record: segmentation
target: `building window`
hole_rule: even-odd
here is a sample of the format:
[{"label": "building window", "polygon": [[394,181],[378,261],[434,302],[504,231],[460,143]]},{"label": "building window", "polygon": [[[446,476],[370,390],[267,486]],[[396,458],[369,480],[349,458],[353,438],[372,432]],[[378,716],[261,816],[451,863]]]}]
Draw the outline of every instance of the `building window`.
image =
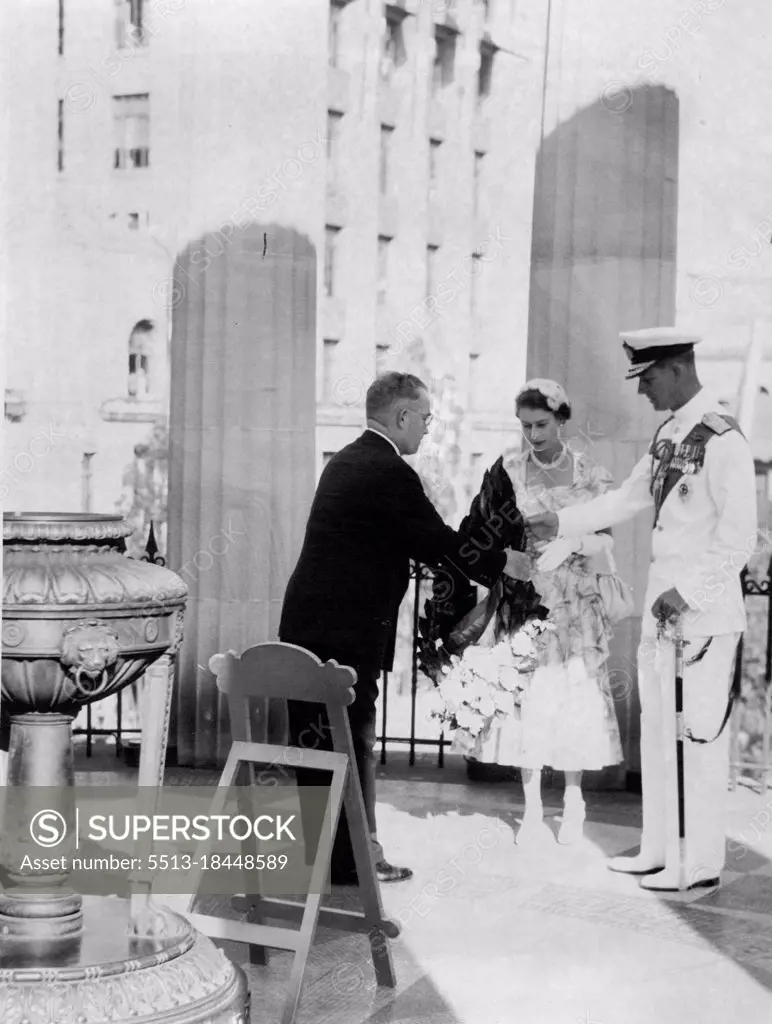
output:
[{"label": "building window", "polygon": [[375,361],[376,377],[386,372],[391,346],[385,343],[376,343],[376,354]]},{"label": "building window", "polygon": [[340,229],[337,227],[327,225],[325,229],[325,249],[324,272],[324,284],[325,294],[330,297],[334,294],[336,270],[338,237]]},{"label": "building window", "polygon": [[57,167],[60,172],[64,170],[64,101],[60,99],[58,103],[57,147]]},{"label": "building window", "polygon": [[426,297],[430,296],[434,294],[437,284],[437,264],[439,247],[435,245],[428,245],[426,251]]},{"label": "building window", "polygon": [[482,178],[483,174],[485,153],[480,151],[475,151],[474,156],[473,181],[473,205],[475,215],[479,213],[480,207],[480,197],[482,186]]},{"label": "building window", "polygon": [[468,390],[469,410],[476,410],[480,408],[480,364],[479,353],[470,353],[469,358],[469,371]]},{"label": "building window", "polygon": [[334,401],[335,366],[338,339],[325,338],[323,344],[323,370],[322,391],[323,401],[329,405]]},{"label": "building window", "polygon": [[116,0],[116,44],[119,49],[141,46],[146,42],[146,37],[144,17],[145,0]]},{"label": "building window", "polygon": [[24,392],[14,389],[5,389],[4,394],[4,418],[8,421],[14,423],[21,422],[26,414],[27,410],[27,402],[24,396]]},{"label": "building window", "polygon": [[480,254],[477,251],[471,254],[472,264],[469,272],[470,276],[470,311],[473,318],[475,318],[478,311],[479,303],[479,279],[481,275],[483,267]]},{"label": "building window", "polygon": [[331,67],[338,68],[340,65],[341,43],[341,26],[344,3],[336,2],[336,0],[330,0],[328,28],[328,60]]},{"label": "building window", "polygon": [[149,166],[149,94],[136,94],[113,97],[113,107],[116,142],[114,154],[114,168],[119,170],[145,168]]},{"label": "building window", "polygon": [[436,188],[439,175],[440,152],[442,144],[441,140],[431,138],[429,141],[429,181],[431,187]]},{"label": "building window", "polygon": [[58,5],[58,53],[60,56],[64,54],[64,0],[59,0]]},{"label": "building window", "polygon": [[403,28],[404,10],[396,6],[387,4],[384,13],[384,31],[382,39],[382,49],[380,70],[381,76],[386,82],[390,81],[395,70],[404,64],[406,57]]},{"label": "building window", "polygon": [[443,25],[435,25],[435,49],[432,84],[435,95],[441,89],[453,82],[457,32]]},{"label": "building window", "polygon": [[129,340],[128,371],[128,395],[132,398],[147,398],[151,392],[151,354],[154,325],[152,320],[140,320],[133,327]]},{"label": "building window", "polygon": [[378,236],[378,277],[377,292],[378,302],[382,304],[385,300],[388,289],[389,273],[389,250],[392,239],[387,236]]},{"label": "building window", "polygon": [[324,451],[322,454],[322,465],[324,469],[336,453],[337,452],[332,451]]},{"label": "building window", "polygon": [[380,157],[379,180],[379,186],[381,194],[387,194],[390,183],[391,146],[394,127],[382,124],[380,138]]},{"label": "building window", "polygon": [[494,58],[496,52],[496,48],[484,40],[480,45],[480,60],[478,73],[477,94],[478,101],[481,101],[490,95],[492,90],[493,68]]},{"label": "building window", "polygon": [[129,230],[139,230],[139,213],[135,212],[130,212],[128,215],[128,226]]},{"label": "building window", "polygon": [[327,128],[327,152],[328,182],[333,188],[337,188],[340,165],[339,150],[341,124],[343,115],[335,111],[328,111]]}]

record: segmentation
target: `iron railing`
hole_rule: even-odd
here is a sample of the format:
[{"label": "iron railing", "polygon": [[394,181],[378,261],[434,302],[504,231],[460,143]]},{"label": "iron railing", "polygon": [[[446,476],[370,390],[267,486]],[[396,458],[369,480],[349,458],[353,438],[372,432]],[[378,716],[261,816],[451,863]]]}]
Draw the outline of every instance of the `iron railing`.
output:
[{"label": "iron railing", "polygon": [[[768,563],[765,579],[751,579],[746,568],[740,577],[747,608],[749,599],[766,598],[763,664],[763,726],[761,759],[740,756],[739,748],[741,720],[746,697],[742,694],[742,683],[746,663],[744,658],[749,632],[740,641],[734,671],[734,689],[738,696],[734,706],[731,722],[730,765],[730,788],[735,789],[740,774],[762,776],[762,792],[766,793],[772,779],[772,557]],[[380,764],[386,764],[388,744],[408,745],[410,766],[415,765],[416,747],[437,747],[437,767],[444,767],[444,750],[452,744],[442,733],[434,738],[416,736],[416,712],[418,692],[418,623],[421,599],[421,583],[432,576],[431,570],[421,565],[414,565],[410,575],[413,582],[413,617],[410,707],[410,735],[406,737],[388,735],[388,711],[389,673],[384,673],[382,678],[381,731],[378,741],[380,745]]]},{"label": "iron railing", "polygon": [[[736,787],[740,774],[761,775],[764,793],[769,788],[772,775],[772,558],[768,565],[765,579],[758,580],[750,579],[746,569],[741,576],[746,606],[749,598],[766,598],[765,631],[765,646],[763,660],[763,726],[761,760],[739,756],[739,741],[743,702],[742,697],[736,701],[731,723],[730,760],[730,788]],[[380,717],[381,721],[377,743],[380,747],[380,764],[386,765],[388,748],[395,745],[407,747],[409,764],[414,766],[418,748],[435,748],[437,752],[437,768],[443,768],[445,749],[452,744],[441,731],[439,736],[428,737],[417,735],[417,708],[419,689],[419,617],[421,609],[422,583],[432,578],[432,570],[418,562],[411,565],[412,594],[413,598],[410,679],[409,735],[389,735],[389,709],[390,673],[384,672],[382,676]],[[121,756],[124,736],[140,734],[142,729],[123,726],[122,692],[115,696],[115,726],[102,728],[93,726],[91,705],[86,706],[86,727],[77,727],[72,732],[86,736],[86,756],[91,757],[94,736],[112,737],[116,745],[116,755]],[[154,527],[151,523],[145,550],[140,560],[162,565],[166,564],[157,544]],[[744,656],[747,634],[738,647],[734,680],[737,694],[741,693],[744,667]]]},{"label": "iron railing", "polygon": [[380,764],[385,765],[387,758],[387,744],[407,745],[410,767],[415,764],[417,747],[437,747],[437,766],[441,769],[444,765],[444,750],[452,744],[441,731],[439,737],[429,738],[416,736],[417,700],[418,696],[419,628],[419,618],[421,607],[421,586],[424,581],[432,578],[432,570],[422,564],[412,562],[410,575],[413,585],[412,638],[410,677],[410,736],[388,736],[388,710],[389,672],[382,673],[381,698],[381,732],[377,740],[380,745]]},{"label": "iron railing", "polygon": [[[763,662],[763,726],[761,760],[740,756],[739,745],[743,703],[742,697],[736,701],[732,718],[730,748],[730,788],[735,790],[740,774],[761,776],[762,793],[766,793],[772,773],[771,749],[772,745],[772,557],[767,567],[766,578],[758,580],[750,579],[746,568],[742,575],[743,591],[747,609],[749,597],[766,599]],[[737,693],[741,693],[745,650],[750,631],[749,629],[739,643],[734,682]]]}]

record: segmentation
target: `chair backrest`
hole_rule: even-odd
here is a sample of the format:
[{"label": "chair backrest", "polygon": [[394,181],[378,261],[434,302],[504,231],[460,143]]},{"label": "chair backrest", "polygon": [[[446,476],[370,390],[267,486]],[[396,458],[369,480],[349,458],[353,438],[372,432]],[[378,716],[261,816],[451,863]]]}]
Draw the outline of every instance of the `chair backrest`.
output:
[{"label": "chair backrest", "polygon": [[349,706],[354,700],[354,688],[357,678],[355,670],[347,666],[341,666],[334,660],[324,663],[309,651],[298,646],[281,642],[265,642],[247,649],[239,656],[233,651],[212,656],[208,665],[216,677],[218,688],[230,699],[273,698],[315,702],[343,706]]}]

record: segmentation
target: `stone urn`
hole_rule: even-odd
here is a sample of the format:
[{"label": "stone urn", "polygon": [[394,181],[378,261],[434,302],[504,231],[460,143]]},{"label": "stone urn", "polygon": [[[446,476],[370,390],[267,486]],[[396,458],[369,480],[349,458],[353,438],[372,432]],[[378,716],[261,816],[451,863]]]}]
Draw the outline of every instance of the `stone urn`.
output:
[{"label": "stone urn", "polygon": [[30,814],[42,793],[47,813],[68,824],[75,800],[71,726],[81,707],[113,694],[145,674],[145,701],[143,705],[143,754],[138,785],[161,786],[172,689],[171,659],[181,642],[187,587],[177,575],[161,566],[125,556],[125,539],[132,531],[119,515],[24,513],[4,516],[1,718],[8,760],[0,845],[0,1021],[4,1024],[117,1024],[133,1022],[175,1024],[248,1024],[249,994],[243,972],[182,916],[156,905],[146,889],[128,899],[112,896],[83,896],[68,887],[68,872],[25,875],[15,868],[25,842],[33,855],[49,852],[32,845]]},{"label": "stone urn", "polygon": [[[187,588],[183,581],[166,567],[126,557],[124,540],[132,531],[120,515],[23,513],[3,517],[4,562],[3,569],[2,698],[0,702],[4,739],[0,746],[8,750],[7,787],[46,787],[46,792],[58,792],[61,806],[54,808],[67,819],[67,798],[74,781],[71,727],[82,706],[112,695],[139,678],[161,655],[174,652],[181,642]],[[28,932],[44,920],[46,934],[77,932],[81,921],[81,897],[74,893],[47,896],[23,894],[24,879],[16,877],[22,895],[0,892],[0,927],[12,934]],[[32,842],[31,836],[15,836],[18,845]],[[51,876],[52,890],[60,889],[62,880]],[[14,823],[5,821],[6,838]],[[13,800],[18,812],[21,800]]]}]

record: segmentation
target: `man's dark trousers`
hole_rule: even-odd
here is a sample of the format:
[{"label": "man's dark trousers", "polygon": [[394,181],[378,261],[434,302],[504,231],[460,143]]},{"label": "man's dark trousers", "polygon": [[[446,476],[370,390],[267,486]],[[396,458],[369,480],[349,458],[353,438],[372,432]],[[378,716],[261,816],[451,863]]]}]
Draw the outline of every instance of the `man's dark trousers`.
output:
[{"label": "man's dark trousers", "polygon": [[[341,665],[348,665],[356,671],[355,701],[347,708],[357,770],[361,786],[368,828],[371,835],[376,834],[375,797],[375,770],[376,706],[380,669],[362,664],[353,664],[352,659],[340,651],[313,647],[312,652],[324,662],[334,659]],[[301,748],[332,751],[333,746],[325,705],[310,702],[288,701],[290,743]],[[343,808],[333,847],[332,858],[332,878],[354,875],[356,869],[346,814]],[[313,801],[305,799],[301,803],[304,836],[308,861],[314,858],[324,817],[325,803],[321,798]],[[299,767],[296,771],[297,785],[304,787],[330,787],[331,773]],[[284,639],[290,643],[304,644]]]}]

